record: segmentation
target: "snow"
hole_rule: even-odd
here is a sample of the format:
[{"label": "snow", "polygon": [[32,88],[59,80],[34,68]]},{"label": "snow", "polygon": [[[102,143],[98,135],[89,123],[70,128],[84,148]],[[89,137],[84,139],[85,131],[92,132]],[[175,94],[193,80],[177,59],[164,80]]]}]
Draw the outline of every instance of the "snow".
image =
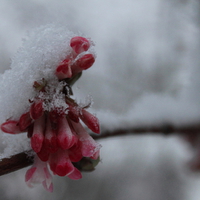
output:
[{"label": "snow", "polygon": [[[137,1],[130,0],[120,1],[108,0],[104,2],[86,0],[84,4],[77,0],[56,2],[52,0],[33,0],[29,1],[21,0],[17,2],[1,0],[0,36],[1,68],[2,73],[11,66],[11,70],[7,70],[0,78],[1,87],[0,106],[0,123],[11,116],[16,118],[26,110],[29,105],[28,99],[34,97],[33,82],[44,76],[52,79],[52,69],[66,54],[65,44],[73,34],[69,30],[83,33],[94,40],[97,55],[96,62],[92,68],[84,72],[82,77],[74,86],[74,95],[77,101],[82,101],[89,94],[93,99],[94,103],[91,109],[99,118],[104,129],[111,130],[119,128],[137,126],[141,125],[145,126],[166,123],[170,123],[176,126],[190,124],[199,120],[200,114],[199,104],[200,100],[199,36],[198,17],[198,1],[192,0],[183,3],[179,1],[143,0]],[[191,155],[186,144],[177,138],[147,137],[141,137],[137,137],[102,140],[102,163],[95,173],[85,175],[87,183],[67,182],[58,178],[55,184],[62,183],[63,185],[54,196],[45,198],[62,199],[62,195],[74,196],[80,188],[89,183],[95,192],[89,191],[90,194],[80,193],[91,199],[105,199],[100,194],[114,198],[114,193],[111,186],[119,180],[124,181],[124,185],[119,183],[115,187],[118,191],[122,187],[119,197],[130,200],[130,196],[141,200],[146,199],[177,199],[196,200],[199,195],[199,180],[185,171],[183,166]],[[17,194],[21,200],[29,193],[32,199],[40,199],[44,193],[39,189],[29,191],[23,182],[24,171],[11,174],[2,180],[3,187],[11,186],[12,192],[4,192],[5,198],[14,199]],[[29,148],[24,135],[15,136],[1,134],[1,149],[5,156]],[[168,177],[171,172],[174,176],[176,192],[172,189]],[[165,190],[160,186],[165,183],[173,192],[166,194],[166,198],[162,195]],[[112,180],[106,186],[112,191],[111,193],[103,187],[108,178],[112,176]],[[55,29],[52,24],[47,30],[44,26],[52,23],[57,24]],[[140,190],[135,188],[141,188],[148,193],[141,196]],[[26,41],[20,42],[29,30],[29,34]],[[98,182],[98,187],[92,187],[94,180]],[[131,175],[130,180],[126,174],[127,169]],[[130,167],[125,167],[123,162],[128,162]],[[69,185],[66,193],[60,189],[64,189]],[[149,188],[153,180],[155,185]],[[18,194],[19,187],[23,194]],[[132,180],[138,180],[138,186],[136,181],[132,184]],[[10,66],[10,56],[13,60]],[[120,179],[119,173],[123,174]],[[157,192],[152,192],[155,188]],[[18,187],[15,185],[20,182]],[[57,196],[60,191],[60,197]]]},{"label": "snow", "polygon": [[33,99],[36,95],[36,92],[33,86],[35,81],[41,81],[43,78],[47,81],[51,80],[55,82],[56,78],[54,73],[57,65],[70,53],[69,41],[74,34],[69,31],[66,27],[58,27],[51,25],[46,25],[48,26],[41,27],[30,33],[26,40],[24,40],[22,47],[18,51],[13,58],[11,64],[10,69],[5,71],[1,78],[1,85],[3,85],[0,90],[0,93],[6,95],[1,95],[0,100],[0,112],[1,114],[0,123],[2,123],[7,119],[11,117],[14,119],[18,119],[20,115],[27,111],[30,105],[29,100]]}]

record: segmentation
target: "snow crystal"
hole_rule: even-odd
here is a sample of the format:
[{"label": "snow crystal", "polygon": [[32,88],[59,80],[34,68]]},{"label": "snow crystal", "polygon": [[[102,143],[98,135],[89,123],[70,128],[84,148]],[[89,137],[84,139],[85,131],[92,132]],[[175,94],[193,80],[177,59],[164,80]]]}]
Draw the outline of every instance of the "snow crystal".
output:
[{"label": "snow crystal", "polygon": [[66,84],[62,82],[60,82],[56,80],[51,80],[45,88],[45,92],[40,92],[38,97],[40,98],[38,99],[42,99],[47,100],[43,102],[43,106],[44,110],[49,111],[50,111],[56,108],[67,112],[68,105],[66,104],[65,99],[65,94],[62,93],[63,87],[67,85]]}]

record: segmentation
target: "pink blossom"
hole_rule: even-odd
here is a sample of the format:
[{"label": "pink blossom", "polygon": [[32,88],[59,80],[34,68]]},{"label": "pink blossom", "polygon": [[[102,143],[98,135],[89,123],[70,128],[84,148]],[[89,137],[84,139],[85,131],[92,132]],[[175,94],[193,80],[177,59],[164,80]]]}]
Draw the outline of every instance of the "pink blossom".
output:
[{"label": "pink blossom", "polygon": [[43,109],[44,111],[43,106],[43,101],[41,100],[37,100],[39,101],[36,101],[31,105],[30,110],[30,117],[34,120],[35,120],[42,116],[43,114]]},{"label": "pink blossom", "polygon": [[90,45],[90,44],[89,40],[83,37],[77,36],[78,37],[73,37],[70,42],[70,45],[76,54],[82,53],[83,51],[87,51],[89,49]]},{"label": "pink blossom", "polygon": [[15,134],[20,133],[21,131],[19,127],[19,125],[18,121],[12,120],[8,120],[2,124],[1,125],[1,130],[6,133]]},{"label": "pink blossom", "polygon": [[35,184],[42,183],[45,189],[50,192],[54,192],[53,191],[52,177],[50,173],[46,162],[41,161],[37,156],[35,156],[34,163],[32,167],[26,172],[25,179],[26,184],[30,187],[33,187]]},{"label": "pink blossom", "polygon": [[86,157],[92,157],[94,156],[97,157],[94,155],[99,154],[99,150],[101,147],[102,146],[98,144],[87,132],[84,128],[81,123],[76,123],[72,122],[73,126],[75,130],[78,135],[81,147],[81,151],[83,156]]},{"label": "pink blossom", "polygon": [[25,131],[32,122],[32,120],[28,111],[27,113],[25,113],[22,115],[21,116],[19,120],[19,127],[21,131]]},{"label": "pink blossom", "polygon": [[64,149],[68,149],[72,146],[73,146],[76,140],[75,136],[72,132],[69,125],[68,121],[65,116],[61,116],[60,118],[59,116],[58,123],[57,138],[58,144],[60,147],[60,148]]},{"label": "pink blossom", "polygon": [[48,116],[47,123],[47,124],[45,132],[45,137],[44,142],[43,146],[44,144],[45,149],[51,153],[53,153],[57,151],[59,147],[58,144],[57,135],[56,130],[53,129],[51,125],[51,122]]},{"label": "pink blossom", "polygon": [[33,133],[31,139],[31,146],[33,150],[37,153],[40,152],[40,151],[42,147],[44,138],[45,122],[45,117],[44,115],[39,118],[40,119],[35,120],[34,124]]},{"label": "pink blossom", "polygon": [[56,75],[61,81],[61,79],[70,78],[72,76],[71,65],[71,61],[70,59],[66,59],[62,61],[59,65],[56,70]]},{"label": "pink blossom", "polygon": [[76,180],[82,178],[81,172],[75,167],[73,163],[77,163],[86,157],[97,160],[99,156],[101,146],[91,137],[83,126],[82,122],[92,131],[95,133],[100,133],[100,125],[97,117],[86,110],[86,107],[81,107],[75,100],[71,98],[69,90],[71,90],[70,80],[79,73],[91,67],[95,60],[95,58],[93,54],[87,52],[92,45],[88,39],[78,36],[71,39],[70,44],[71,51],[64,60],[59,63],[55,70],[55,76],[56,80],[51,81],[43,79],[33,83],[36,93],[36,95],[33,100],[29,100],[30,104],[29,110],[21,115],[18,120],[9,119],[1,125],[1,130],[6,133],[15,134],[27,131],[30,139],[31,148],[36,153],[33,166],[27,171],[25,178],[27,185],[31,187],[37,183],[42,183],[45,189],[51,192],[53,191],[52,177],[49,170],[55,175],[62,176],[67,176],[72,179]]},{"label": "pink blossom", "polygon": [[57,152],[50,155],[49,164],[52,171],[56,174],[60,176],[67,176],[73,172],[75,168],[70,160],[68,155],[68,151],[66,150],[59,149]]},{"label": "pink blossom", "polygon": [[73,172],[68,175],[69,178],[75,180],[81,179],[82,177],[82,175],[80,171],[76,168],[74,168]]},{"label": "pink blossom", "polygon": [[80,116],[81,120],[85,123],[85,125],[95,133],[100,133],[100,129],[99,122],[98,118],[90,113],[84,109],[82,109],[82,110],[79,116]]}]

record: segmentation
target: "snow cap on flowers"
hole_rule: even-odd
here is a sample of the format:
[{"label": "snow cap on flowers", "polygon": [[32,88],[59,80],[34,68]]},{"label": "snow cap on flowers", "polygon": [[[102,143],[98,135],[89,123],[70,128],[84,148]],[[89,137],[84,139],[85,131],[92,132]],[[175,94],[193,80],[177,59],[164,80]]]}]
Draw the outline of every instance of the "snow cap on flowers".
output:
[{"label": "snow cap on flowers", "polygon": [[[51,24],[44,26],[40,27],[29,33],[28,37],[24,39],[22,47],[18,51],[14,57],[12,58],[12,62],[9,70],[5,71],[5,73],[1,75],[0,84],[1,85],[0,90],[1,95],[0,98],[0,123],[2,123],[7,119],[11,117],[14,119],[16,119],[28,109],[29,105],[27,99],[31,99],[37,94],[33,86],[34,81],[39,80],[43,78],[47,81],[53,79],[58,80],[55,74],[55,70],[59,63],[64,60],[71,50],[70,43],[70,38],[77,36],[77,35],[70,31],[69,31],[67,27],[62,27]],[[87,38],[92,44],[87,51],[88,54],[92,53],[94,56],[93,44],[91,40]]]}]

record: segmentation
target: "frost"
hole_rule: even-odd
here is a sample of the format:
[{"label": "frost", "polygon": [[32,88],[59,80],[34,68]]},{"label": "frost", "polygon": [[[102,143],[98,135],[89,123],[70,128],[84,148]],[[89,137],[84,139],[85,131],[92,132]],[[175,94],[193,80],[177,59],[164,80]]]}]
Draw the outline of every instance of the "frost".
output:
[{"label": "frost", "polygon": [[[41,92],[40,93],[38,97],[41,99],[46,100],[47,103],[44,102],[43,105],[44,110],[46,111],[50,111],[56,108],[61,110],[65,110],[69,107],[68,106],[65,101],[65,95],[62,93],[60,92],[62,91],[64,86],[68,87],[62,82],[57,81],[59,80],[51,80],[51,81],[45,88],[45,93]],[[66,113],[67,115],[67,110]],[[52,103],[49,103],[50,102]]]},{"label": "frost", "polygon": [[10,135],[5,133],[1,133],[0,135],[1,143],[1,148],[3,145],[4,149],[0,154],[0,160],[4,158],[8,158],[13,155],[21,152],[30,150],[30,144],[29,142],[26,134],[15,135]]}]

